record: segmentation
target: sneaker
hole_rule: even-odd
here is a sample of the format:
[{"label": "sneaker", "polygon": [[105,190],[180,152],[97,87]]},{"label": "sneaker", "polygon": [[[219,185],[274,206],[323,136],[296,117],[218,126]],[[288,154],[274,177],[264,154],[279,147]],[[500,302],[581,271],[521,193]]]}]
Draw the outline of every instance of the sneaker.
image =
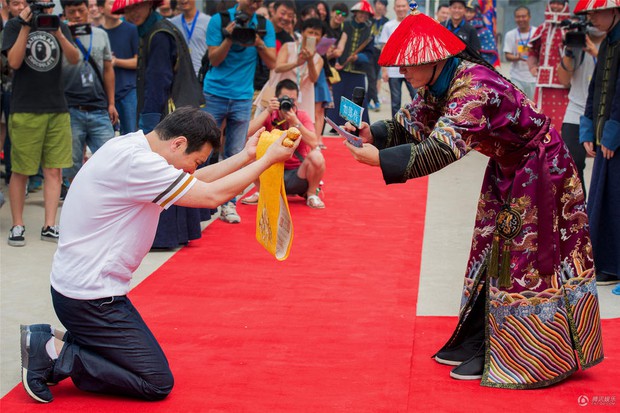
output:
[{"label": "sneaker", "polygon": [[220,219],[227,223],[231,223],[235,224],[241,222],[241,219],[236,210],[236,206],[233,202],[229,202],[222,205],[220,212]]},{"label": "sneaker", "polygon": [[46,344],[52,336],[49,332],[31,332],[26,329],[21,329],[21,353],[22,375],[22,383],[29,396],[38,401],[43,403],[47,403],[53,401],[53,396],[46,383],[53,370],[54,362],[47,353],[46,348]]},{"label": "sneaker", "polygon": [[247,205],[256,205],[258,204],[259,196],[259,192],[255,192],[255,193],[241,200],[241,203]]},{"label": "sneaker", "polygon": [[596,276],[596,281],[597,285],[602,286],[611,285],[616,284],[620,282],[620,280],[617,276],[605,273],[597,273]]},{"label": "sneaker", "polygon": [[8,241],[8,245],[17,247],[24,246],[26,243],[24,235],[25,233],[25,227],[21,225],[16,225],[11,228],[9,234]]},{"label": "sneaker", "polygon": [[450,376],[455,379],[462,380],[472,380],[481,379],[483,374],[485,358],[485,346],[483,341],[477,351],[473,356],[456,367],[450,372]]},{"label": "sneaker", "polygon": [[47,226],[41,229],[41,240],[50,242],[54,242],[56,243],[58,242],[59,234],[58,226]]},{"label": "sneaker", "polygon": [[374,107],[374,111],[376,112],[380,112],[381,108],[381,103],[377,102]]},{"label": "sneaker", "polygon": [[49,333],[53,335],[55,333],[54,332],[51,325],[49,324],[33,324],[29,325],[20,325],[20,332],[42,332]]}]

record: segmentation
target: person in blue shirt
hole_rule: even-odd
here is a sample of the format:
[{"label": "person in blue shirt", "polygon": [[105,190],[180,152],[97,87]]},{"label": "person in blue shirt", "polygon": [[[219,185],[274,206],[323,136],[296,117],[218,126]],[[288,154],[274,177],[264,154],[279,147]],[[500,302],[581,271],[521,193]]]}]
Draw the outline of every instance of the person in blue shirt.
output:
[{"label": "person in blue shirt", "polygon": [[[274,27],[270,21],[266,20],[265,29],[266,33],[256,33],[252,41],[242,42],[238,35],[240,31],[234,28],[241,26],[256,28],[258,24],[258,19],[255,13],[261,3],[253,0],[238,0],[238,5],[228,10],[230,23],[222,28],[222,19],[219,13],[211,18],[207,31],[207,44],[211,67],[205,76],[203,87],[206,103],[204,110],[211,114],[220,128],[226,120],[224,149],[219,158],[225,159],[239,152],[244,146],[250,121],[254,89],[253,81],[257,63],[260,59],[270,69],[275,68],[276,52],[276,43]],[[238,223],[242,220],[236,211],[236,198],[222,205],[219,218],[228,223]]]},{"label": "person in blue shirt", "polygon": [[108,35],[113,55],[112,63],[114,68],[115,80],[115,103],[119,118],[120,126],[120,134],[124,135],[137,130],[137,114],[136,73],[139,48],[139,38],[136,25],[120,20],[120,15],[112,13],[113,0],[98,0],[97,4],[103,16],[103,23],[101,27]]}]

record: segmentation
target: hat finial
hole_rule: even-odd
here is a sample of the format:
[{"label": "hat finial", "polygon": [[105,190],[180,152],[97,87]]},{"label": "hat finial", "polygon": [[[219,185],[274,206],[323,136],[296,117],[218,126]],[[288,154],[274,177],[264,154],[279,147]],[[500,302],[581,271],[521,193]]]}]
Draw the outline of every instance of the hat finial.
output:
[{"label": "hat finial", "polygon": [[418,5],[416,1],[411,0],[409,3],[409,6],[411,10],[410,14],[418,14],[420,13],[418,9]]}]

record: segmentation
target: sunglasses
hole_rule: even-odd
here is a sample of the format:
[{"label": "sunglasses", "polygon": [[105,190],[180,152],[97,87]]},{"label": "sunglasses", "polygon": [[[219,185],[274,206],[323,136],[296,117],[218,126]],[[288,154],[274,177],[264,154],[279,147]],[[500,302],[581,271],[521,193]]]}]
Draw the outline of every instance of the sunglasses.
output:
[{"label": "sunglasses", "polygon": [[347,16],[347,12],[344,12],[340,10],[335,10],[336,15],[341,15],[339,16],[345,17]]}]

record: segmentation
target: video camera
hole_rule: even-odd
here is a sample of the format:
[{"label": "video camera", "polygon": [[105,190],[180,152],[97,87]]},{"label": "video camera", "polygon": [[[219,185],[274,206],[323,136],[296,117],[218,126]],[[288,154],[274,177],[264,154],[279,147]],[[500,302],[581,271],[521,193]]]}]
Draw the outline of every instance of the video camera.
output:
[{"label": "video camera", "polygon": [[32,13],[32,17],[29,24],[32,29],[36,30],[54,32],[60,27],[60,20],[58,16],[53,14],[46,14],[44,10],[52,8],[55,6],[53,2],[41,2],[34,0],[27,0],[29,6]]},{"label": "video camera", "polygon": [[280,104],[280,108],[283,112],[287,112],[291,110],[295,105],[294,101],[288,96],[286,95],[281,96],[283,97],[278,98],[278,100]]},{"label": "video camera", "polygon": [[563,20],[559,26],[567,30],[564,38],[563,43],[567,48],[578,49],[582,49],[586,47],[586,36],[588,28],[592,24],[584,20],[575,21],[567,19],[568,20]]},{"label": "video camera", "polygon": [[[254,45],[257,32],[256,28],[249,27],[249,23],[251,19],[251,16],[241,10],[237,10],[234,16],[235,27],[234,28],[231,35],[231,39],[236,43],[243,45]],[[260,35],[262,33],[257,33]]]}]

